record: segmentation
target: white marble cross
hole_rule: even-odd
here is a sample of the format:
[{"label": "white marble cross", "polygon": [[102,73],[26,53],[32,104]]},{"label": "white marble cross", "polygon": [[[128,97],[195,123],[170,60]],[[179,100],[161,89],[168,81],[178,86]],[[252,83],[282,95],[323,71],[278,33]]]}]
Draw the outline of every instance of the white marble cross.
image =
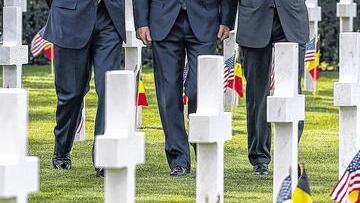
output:
[{"label": "white marble cross", "polygon": [[75,136],[74,137],[74,141],[77,142],[82,142],[86,140],[86,100],[84,96],[83,103],[83,108],[81,112],[82,115],[81,120],[76,130]]},{"label": "white marble cross", "polygon": [[[310,39],[317,37],[318,33],[318,22],[322,21],[321,20],[321,7],[318,6],[318,0],[307,0],[306,3],[308,11],[309,19],[310,34],[309,35]],[[309,72],[305,65],[304,72],[304,90],[307,91],[314,91],[315,89],[316,88],[314,83]]]},{"label": "white marble cross", "polygon": [[273,202],[275,203],[282,182],[291,172],[292,188],[295,189],[298,178],[298,121],[305,119],[305,97],[298,94],[298,62],[298,44],[294,43],[275,43],[275,87],[274,95],[267,98],[267,121],[275,124],[274,149],[274,164],[273,187]]},{"label": "white marble cross", "polygon": [[357,7],[356,2],[355,4],[353,0],[340,0],[339,4],[338,2],[337,5],[337,16],[340,17],[340,33],[345,32],[352,32],[354,28],[353,27],[353,20],[357,15]]},{"label": "white marble cross", "polygon": [[26,0],[5,0],[3,10],[3,43],[0,47],[0,66],[3,65],[3,87],[8,88],[20,88],[21,84],[22,64],[28,64],[28,47],[22,44],[22,12],[26,12]]},{"label": "white marble cross", "polygon": [[[125,16],[126,22],[125,20],[126,34],[127,42],[123,44],[123,45],[125,52],[125,70],[135,70],[136,67],[140,68],[140,72],[141,71],[142,63],[142,49],[144,46],[142,42],[136,38],[136,34],[134,25],[133,6],[133,0],[125,0]],[[142,107],[138,106],[136,110],[137,110],[136,115],[137,115],[136,120],[136,127],[139,128],[142,126]]]},{"label": "white marble cross", "polygon": [[189,135],[189,141],[197,145],[197,158],[196,181],[196,203],[224,203],[224,142],[231,139],[232,131],[232,117],[231,113],[224,113],[224,106],[223,81],[224,76],[223,61],[223,57],[219,56],[198,56],[198,106],[196,114],[190,114]]},{"label": "white marble cross", "polygon": [[105,134],[101,136],[96,136],[95,153],[95,166],[105,168],[105,203],[135,203],[135,182],[136,164],[144,163],[144,151],[145,145],[144,134],[139,132],[135,132],[135,115],[136,107],[135,100],[136,96],[135,89],[135,75],[133,71],[109,71],[106,76],[106,86],[105,117]]},{"label": "white marble cross", "polygon": [[[238,47],[236,44],[236,33],[235,31],[231,31],[229,35],[229,38],[225,39],[223,43],[224,54],[224,58],[223,60],[224,62],[233,56],[236,52],[236,50]],[[238,96],[237,95],[235,91],[228,88],[227,88],[225,92],[224,101],[225,110],[227,111],[231,111],[231,109],[235,104],[236,106]]]},{"label": "white marble cross", "polygon": [[348,32],[340,34],[340,54],[339,52],[340,65],[339,82],[336,82],[334,86],[334,105],[340,107],[339,114],[339,176],[341,176],[353,158],[360,149],[360,96],[360,33],[354,33]]},{"label": "white marble cross", "polygon": [[28,194],[39,190],[39,158],[27,156],[27,143],[28,121],[28,96],[26,90],[18,89],[8,88],[6,89],[0,89],[0,160],[0,202],[3,203],[16,203],[26,203]]}]

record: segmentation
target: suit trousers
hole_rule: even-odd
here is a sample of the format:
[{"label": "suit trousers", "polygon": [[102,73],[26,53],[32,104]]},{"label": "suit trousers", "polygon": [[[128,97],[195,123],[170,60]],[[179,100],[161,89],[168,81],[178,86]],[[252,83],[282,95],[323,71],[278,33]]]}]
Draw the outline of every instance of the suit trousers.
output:
[{"label": "suit trousers", "polygon": [[[244,68],[244,72],[247,83],[246,88],[247,129],[248,137],[248,157],[252,165],[261,164],[269,164],[271,160],[270,150],[271,152],[271,124],[267,122],[267,97],[270,93],[269,87],[272,63],[273,45],[277,42],[288,42],[281,25],[279,17],[277,14],[276,10],[274,10],[275,13],[273,21],[272,33],[271,40],[267,46],[263,48],[240,47],[241,51],[241,55],[240,59]],[[301,80],[304,70],[304,65],[305,45],[300,43],[299,48],[299,76],[298,80],[299,86],[299,93],[301,93]],[[300,139],[304,126],[304,122],[300,121],[298,130]]]},{"label": "suit trousers", "polygon": [[185,129],[184,120],[184,109],[182,97],[183,93],[183,77],[186,55],[188,62],[187,66],[189,70],[185,85],[185,92],[189,100],[189,113],[195,113],[197,106],[197,57],[200,55],[214,55],[216,52],[216,41],[206,42],[202,42],[196,38],[191,28],[186,11],[182,10],[168,36],[163,41],[153,41],[153,53],[155,81],[158,104],[165,137],[165,150],[168,163],[171,169],[177,166],[185,167],[190,171],[190,161],[188,137]]},{"label": "suit trousers", "polygon": [[98,7],[96,24],[91,39],[83,49],[73,49],[63,48],[55,45],[54,53],[55,57],[55,83],[57,98],[56,125],[54,130],[55,138],[54,158],[60,158],[68,156],[71,151],[79,118],[81,115],[81,108],[83,100],[88,90],[92,72],[92,67],[94,67],[94,74],[96,91],[98,98],[98,102],[95,126],[95,135],[101,135],[104,133],[105,115],[104,109],[105,89],[105,73],[110,70],[116,70],[120,69],[120,59],[122,40],[115,28],[108,14],[103,2],[101,2]]}]

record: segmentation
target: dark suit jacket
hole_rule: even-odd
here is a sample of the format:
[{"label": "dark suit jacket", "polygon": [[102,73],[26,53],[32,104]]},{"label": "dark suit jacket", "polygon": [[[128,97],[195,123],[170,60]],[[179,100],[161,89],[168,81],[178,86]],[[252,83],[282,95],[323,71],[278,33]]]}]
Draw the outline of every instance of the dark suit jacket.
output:
[{"label": "dark suit jacket", "polygon": [[241,46],[256,48],[264,48],[270,41],[273,21],[274,7],[274,3],[276,3],[276,8],[286,37],[288,41],[304,44],[309,40],[309,24],[307,8],[304,0],[235,0],[239,2],[238,20],[237,43]]},{"label": "dark suit jacket", "polygon": [[[236,10],[236,2],[233,0],[184,0],[186,1],[188,17],[193,31],[198,40],[205,42],[213,41],[216,40],[216,36],[220,23],[233,29],[234,25],[235,17],[233,14]],[[145,26],[149,26],[153,40],[160,41],[166,38],[174,24],[178,16],[181,9],[181,6],[178,0],[134,0],[134,11],[135,27],[137,28]]]},{"label": "dark suit jacket", "polygon": [[[97,10],[97,0],[52,0],[51,6],[47,23],[44,34],[44,38],[54,43],[59,46],[64,48],[79,49],[84,47],[88,42],[93,32],[96,20]],[[125,40],[125,27],[124,0],[103,0],[106,6],[108,12],[119,35]]]}]

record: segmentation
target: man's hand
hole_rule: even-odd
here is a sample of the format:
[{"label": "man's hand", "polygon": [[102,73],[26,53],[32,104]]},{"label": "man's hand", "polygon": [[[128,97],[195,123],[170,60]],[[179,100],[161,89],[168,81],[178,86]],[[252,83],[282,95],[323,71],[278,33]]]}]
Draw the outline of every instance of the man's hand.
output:
[{"label": "man's hand", "polygon": [[219,30],[217,36],[220,41],[222,41],[229,37],[230,29],[230,28],[224,25],[220,25]]},{"label": "man's hand", "polygon": [[148,26],[143,26],[145,27],[141,27],[136,30],[137,36],[138,39],[142,40],[143,44],[148,46],[151,45],[152,41],[151,35],[150,34],[150,30]]}]

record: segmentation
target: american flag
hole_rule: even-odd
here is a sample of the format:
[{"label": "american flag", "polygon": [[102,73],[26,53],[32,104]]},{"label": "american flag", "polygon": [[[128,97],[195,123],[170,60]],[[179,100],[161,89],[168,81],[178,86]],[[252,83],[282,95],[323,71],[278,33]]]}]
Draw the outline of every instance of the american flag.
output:
[{"label": "american flag", "polygon": [[280,188],[277,198],[276,203],[290,203],[291,201],[292,192],[291,181],[291,176],[287,176],[283,181]]},{"label": "american flag", "polygon": [[306,48],[304,61],[306,62],[313,61],[316,59],[316,38],[314,37],[313,39],[306,43]]},{"label": "american flag", "polygon": [[347,203],[348,201],[349,194],[354,191],[359,190],[360,190],[360,150],[353,159],[347,168],[343,175],[338,182],[337,186],[335,188],[331,194],[331,198],[337,202],[338,203]]},{"label": "american flag", "polygon": [[226,89],[229,81],[232,80],[234,81],[235,77],[234,71],[235,63],[235,54],[229,58],[225,61],[224,68],[224,92]]},{"label": "american flag", "polygon": [[46,40],[41,36],[41,34],[43,31],[43,29],[41,29],[35,36],[32,41],[31,44],[31,52],[34,57],[36,57],[40,55],[47,46],[51,46],[52,44]]}]

